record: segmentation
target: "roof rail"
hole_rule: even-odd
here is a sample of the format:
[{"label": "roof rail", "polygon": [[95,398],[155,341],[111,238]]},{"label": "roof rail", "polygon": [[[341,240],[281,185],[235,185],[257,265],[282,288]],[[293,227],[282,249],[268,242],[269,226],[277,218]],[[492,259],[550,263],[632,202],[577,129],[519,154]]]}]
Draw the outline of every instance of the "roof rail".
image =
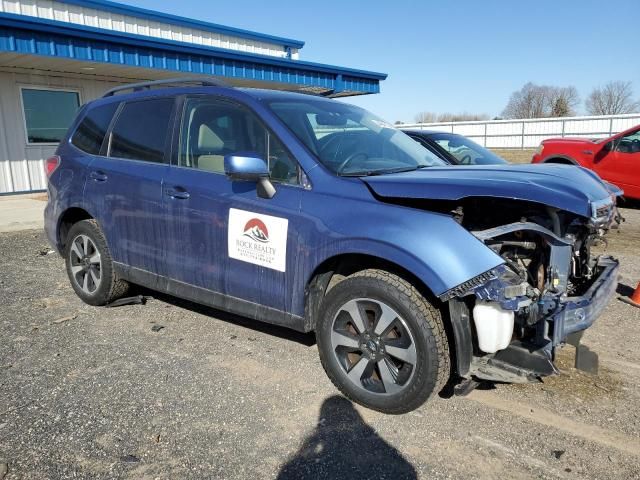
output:
[{"label": "roof rail", "polygon": [[103,98],[106,97],[112,96],[116,93],[127,90],[137,91],[144,90],[149,90],[155,86],[159,86],[193,84],[204,86],[230,87],[223,81],[210,78],[196,77],[181,77],[179,78],[167,79],[135,83],[115,87],[107,91],[103,94]]}]

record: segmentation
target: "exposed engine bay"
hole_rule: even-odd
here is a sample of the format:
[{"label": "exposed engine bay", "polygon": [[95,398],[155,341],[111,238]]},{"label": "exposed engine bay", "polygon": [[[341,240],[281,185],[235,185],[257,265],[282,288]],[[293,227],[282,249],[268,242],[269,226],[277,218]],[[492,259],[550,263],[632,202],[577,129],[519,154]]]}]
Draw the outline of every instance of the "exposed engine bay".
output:
[{"label": "exposed engine bay", "polygon": [[[553,362],[556,348],[567,341],[567,337],[588,328],[605,305],[593,297],[611,294],[611,276],[617,273],[617,262],[609,257],[591,253],[595,246],[606,245],[605,233],[621,221],[613,198],[592,205],[593,215],[589,218],[532,202],[494,198],[467,198],[456,202],[436,202],[428,207],[449,214],[483,243],[504,259],[504,264],[453,289],[439,298],[448,301],[454,328],[469,328],[471,332],[461,333],[461,338],[468,337],[474,346],[464,359],[465,353],[458,352],[458,371],[463,377],[506,382],[528,382],[557,372]],[[595,293],[604,280],[608,280],[606,292]]]},{"label": "exposed engine bay", "polygon": [[[597,267],[597,258],[591,255],[592,247],[606,242],[605,236],[612,222],[617,216],[614,205],[610,203],[594,213],[594,217],[589,219],[550,207],[523,201],[507,201],[495,199],[466,199],[454,212],[455,218],[468,230],[474,233],[488,246],[502,257],[513,272],[519,275],[523,282],[527,282],[536,290],[535,294],[539,295],[549,291],[556,293],[565,293],[571,297],[586,292]],[[530,229],[529,222],[540,226],[571,245],[569,272],[560,272],[557,265],[550,269],[551,247],[552,243],[547,233],[537,229]],[[508,225],[514,225],[512,229],[505,228]]]}]

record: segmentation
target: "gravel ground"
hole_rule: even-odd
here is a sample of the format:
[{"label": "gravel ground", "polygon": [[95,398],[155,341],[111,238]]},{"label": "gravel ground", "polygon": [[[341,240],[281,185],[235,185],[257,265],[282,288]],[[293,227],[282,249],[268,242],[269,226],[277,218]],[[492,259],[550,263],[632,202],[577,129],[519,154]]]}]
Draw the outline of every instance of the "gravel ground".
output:
[{"label": "gravel ground", "polygon": [[[60,257],[50,253],[42,232],[37,231],[0,234],[0,478],[49,478],[448,478],[640,478],[640,340],[637,332],[640,310],[613,299],[602,318],[585,334],[584,343],[600,354],[601,368],[597,377],[571,369],[573,355],[569,346],[561,354],[562,375],[531,385],[501,385],[494,389],[476,390],[469,397],[436,398],[414,412],[401,416],[387,416],[355,406],[336,392],[319,364],[313,337],[263,325],[158,294],[145,305],[107,309],[84,306],[70,289]],[[624,210],[627,221],[620,232],[610,235],[609,251],[624,262],[619,292],[624,293],[640,279],[640,210]]]}]

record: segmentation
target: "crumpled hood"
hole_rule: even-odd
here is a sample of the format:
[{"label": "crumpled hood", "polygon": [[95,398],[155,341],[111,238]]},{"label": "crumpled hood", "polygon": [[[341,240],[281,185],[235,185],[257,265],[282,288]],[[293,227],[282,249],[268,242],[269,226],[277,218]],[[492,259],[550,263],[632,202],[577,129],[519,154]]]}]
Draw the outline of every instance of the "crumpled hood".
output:
[{"label": "crumpled hood", "polygon": [[361,178],[378,196],[385,198],[406,198],[444,200],[456,200],[468,197],[491,197],[515,199],[536,202],[587,217],[593,216],[591,203],[610,198],[610,193],[601,180],[595,173],[581,167],[567,165],[549,164],[535,165],[527,164],[523,165],[452,166],[432,167],[417,171],[366,177]]}]

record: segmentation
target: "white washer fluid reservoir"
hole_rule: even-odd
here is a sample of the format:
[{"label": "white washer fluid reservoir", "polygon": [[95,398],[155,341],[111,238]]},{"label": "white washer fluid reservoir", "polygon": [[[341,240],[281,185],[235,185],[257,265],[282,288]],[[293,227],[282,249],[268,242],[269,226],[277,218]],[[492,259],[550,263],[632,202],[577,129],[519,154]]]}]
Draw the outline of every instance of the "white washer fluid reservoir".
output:
[{"label": "white washer fluid reservoir", "polygon": [[479,348],[486,353],[494,353],[507,347],[511,341],[514,327],[514,311],[504,310],[498,303],[488,302],[478,302],[473,309],[473,316],[478,338]]}]

